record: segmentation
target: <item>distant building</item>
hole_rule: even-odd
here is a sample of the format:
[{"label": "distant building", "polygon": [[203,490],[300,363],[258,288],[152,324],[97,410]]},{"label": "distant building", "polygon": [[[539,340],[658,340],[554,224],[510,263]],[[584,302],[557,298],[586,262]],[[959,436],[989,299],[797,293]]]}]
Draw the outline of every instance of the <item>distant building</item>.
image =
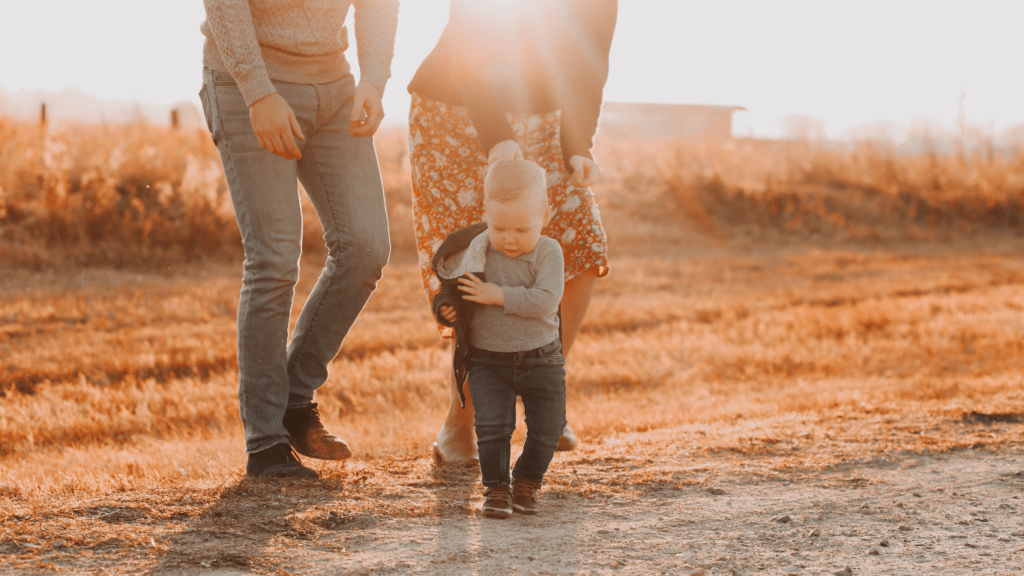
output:
[{"label": "distant building", "polygon": [[626,102],[605,102],[602,107],[600,122],[600,135],[610,138],[675,138],[691,140],[708,140],[719,141],[732,139],[732,115],[734,111],[746,109],[738,106],[632,103]]}]

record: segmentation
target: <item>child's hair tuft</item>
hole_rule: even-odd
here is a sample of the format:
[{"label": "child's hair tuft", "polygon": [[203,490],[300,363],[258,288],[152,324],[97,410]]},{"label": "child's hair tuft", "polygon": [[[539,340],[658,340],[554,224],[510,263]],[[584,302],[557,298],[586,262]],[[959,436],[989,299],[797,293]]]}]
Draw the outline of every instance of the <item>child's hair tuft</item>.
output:
[{"label": "child's hair tuft", "polygon": [[537,163],[527,160],[502,160],[491,165],[487,172],[484,182],[485,201],[496,201],[500,203],[505,203],[520,197],[525,191],[538,191],[543,194],[540,198],[547,207],[547,191],[546,176],[544,171]]}]

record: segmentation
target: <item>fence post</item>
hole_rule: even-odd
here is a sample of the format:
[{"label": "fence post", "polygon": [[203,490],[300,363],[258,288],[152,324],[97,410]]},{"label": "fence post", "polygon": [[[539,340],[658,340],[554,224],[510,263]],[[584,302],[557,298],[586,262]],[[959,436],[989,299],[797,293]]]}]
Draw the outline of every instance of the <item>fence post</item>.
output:
[{"label": "fence post", "polygon": [[41,105],[40,120],[40,124],[44,125],[47,123],[46,104],[44,101]]},{"label": "fence post", "polygon": [[172,129],[177,129],[179,126],[179,114],[177,109],[172,109],[170,113],[170,120]]}]

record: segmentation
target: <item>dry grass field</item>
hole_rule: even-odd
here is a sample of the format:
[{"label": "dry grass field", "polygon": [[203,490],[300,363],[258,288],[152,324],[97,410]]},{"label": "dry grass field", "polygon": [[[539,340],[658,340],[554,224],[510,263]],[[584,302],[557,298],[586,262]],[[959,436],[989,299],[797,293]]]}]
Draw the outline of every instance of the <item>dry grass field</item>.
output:
[{"label": "dry grass field", "polygon": [[[554,499],[623,499],[662,490],[702,489],[728,478],[790,482],[859,462],[969,451],[1018,454],[1024,430],[1024,154],[906,158],[876,147],[835,150],[740,141],[719,148],[663,143],[604,144],[598,153],[608,177],[596,190],[612,245],[612,273],[602,282],[569,365],[569,419],[583,440],[580,450],[557,455],[546,492]],[[315,463],[325,480],[281,485],[244,480],[241,426],[237,415],[234,322],[240,283],[240,250],[216,154],[207,136],[148,127],[74,128],[56,134],[0,118],[0,573],[72,572],[189,573],[216,568],[273,573],[299,572],[292,552],[309,546],[344,556],[346,547],[328,538],[342,526],[356,531],[384,518],[447,520],[472,515],[474,476],[430,463],[428,447],[447,407],[446,350],[430,320],[413,253],[405,135],[389,132],[378,139],[395,247],[392,262],[336,361],[319,398],[328,424],[353,444],[355,457],[344,463]],[[295,314],[319,272],[319,232],[311,212]]]}]

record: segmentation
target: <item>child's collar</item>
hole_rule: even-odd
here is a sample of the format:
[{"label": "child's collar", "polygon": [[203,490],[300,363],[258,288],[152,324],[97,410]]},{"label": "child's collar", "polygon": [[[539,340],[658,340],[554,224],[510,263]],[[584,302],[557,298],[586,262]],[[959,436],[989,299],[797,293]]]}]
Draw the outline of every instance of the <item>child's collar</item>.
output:
[{"label": "child's collar", "polygon": [[466,250],[441,258],[436,267],[436,273],[440,279],[452,279],[460,277],[468,272],[476,274],[484,272],[488,247],[490,246],[489,235],[486,229],[472,239]]}]

